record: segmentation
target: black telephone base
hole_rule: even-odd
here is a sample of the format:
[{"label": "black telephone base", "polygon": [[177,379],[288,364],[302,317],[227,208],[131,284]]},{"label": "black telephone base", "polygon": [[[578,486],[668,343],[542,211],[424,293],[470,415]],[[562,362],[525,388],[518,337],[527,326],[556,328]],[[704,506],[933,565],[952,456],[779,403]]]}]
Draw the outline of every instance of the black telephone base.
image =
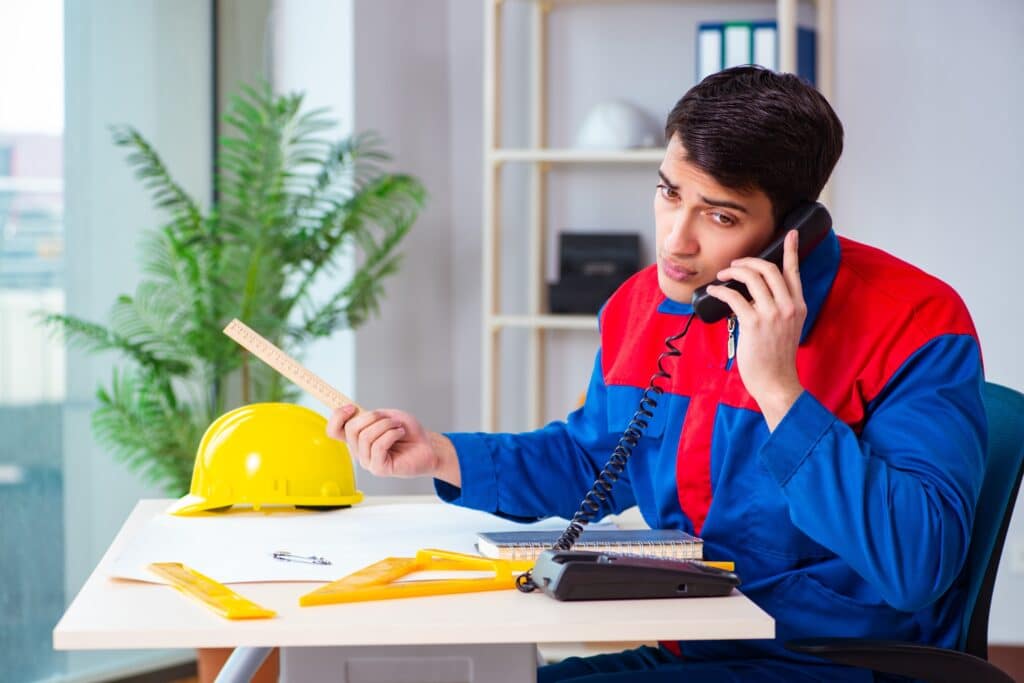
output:
[{"label": "black telephone base", "polygon": [[538,558],[532,572],[532,580],[546,595],[562,601],[669,598],[687,597],[708,597],[728,595],[741,582],[736,574],[692,561],[651,558],[595,552],[545,550]]}]

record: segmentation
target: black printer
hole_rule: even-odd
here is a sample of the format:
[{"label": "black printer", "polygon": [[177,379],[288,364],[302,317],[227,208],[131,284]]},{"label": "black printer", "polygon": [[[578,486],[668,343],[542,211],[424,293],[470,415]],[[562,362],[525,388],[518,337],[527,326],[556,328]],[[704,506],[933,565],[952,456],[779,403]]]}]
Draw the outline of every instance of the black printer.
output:
[{"label": "black printer", "polygon": [[621,284],[639,269],[640,259],[640,239],[637,233],[592,233],[564,232],[559,235],[559,281],[549,284],[548,297],[550,313],[573,314],[596,314],[607,299]]}]

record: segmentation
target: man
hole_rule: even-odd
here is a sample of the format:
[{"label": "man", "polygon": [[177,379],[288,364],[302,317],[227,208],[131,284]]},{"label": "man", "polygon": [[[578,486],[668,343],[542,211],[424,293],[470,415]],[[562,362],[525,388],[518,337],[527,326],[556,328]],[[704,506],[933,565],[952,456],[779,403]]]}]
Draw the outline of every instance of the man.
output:
[{"label": "man", "polygon": [[694,289],[715,279],[737,280],[749,287],[751,302],[724,286],[709,289],[736,314],[714,325],[695,320],[667,365],[666,391],[608,501],[608,513],[636,504],[652,528],[679,528],[703,536],[707,557],[736,560],[745,593],[776,619],[776,641],[682,642],[605,657],[573,659],[540,670],[540,681],[872,680],[871,673],[798,658],[782,647],[791,638],[814,636],[893,638],[950,646],[955,643],[965,597],[961,575],[981,480],[987,427],[981,398],[982,366],[975,329],[961,300],[947,285],[886,253],[831,234],[798,264],[796,233],[786,237],[783,268],[754,257],[774,238],[779,219],[800,202],[816,200],[842,151],[842,125],[822,95],[796,77],[754,67],[738,67],[710,76],[686,93],[667,118],[666,150],[654,199],[658,262],[630,279],[609,300],[600,314],[601,344],[584,405],[565,420],[527,434],[435,434],[403,411],[334,412],[328,433],[347,441],[361,465],[378,476],[433,476],[443,500],[517,519],[573,515],[629,421],[668,338],[684,329]]}]

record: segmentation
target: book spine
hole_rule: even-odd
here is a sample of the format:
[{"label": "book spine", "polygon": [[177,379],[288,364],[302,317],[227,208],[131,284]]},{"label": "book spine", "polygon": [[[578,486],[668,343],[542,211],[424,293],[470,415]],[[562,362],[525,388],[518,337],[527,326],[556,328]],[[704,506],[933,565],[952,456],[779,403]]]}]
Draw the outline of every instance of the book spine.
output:
[{"label": "book spine", "polygon": [[[702,544],[694,542],[684,543],[668,543],[638,542],[609,544],[581,541],[576,543],[573,549],[595,552],[603,552],[669,559],[701,559],[703,555]],[[534,560],[545,550],[550,549],[550,545],[542,543],[523,543],[519,544],[499,546],[499,555],[500,559],[525,560]]]},{"label": "book spine", "polygon": [[510,546],[503,546],[499,547],[500,557],[504,559],[521,560],[532,560],[537,558],[543,550],[549,549],[549,544],[536,543],[527,543]]}]

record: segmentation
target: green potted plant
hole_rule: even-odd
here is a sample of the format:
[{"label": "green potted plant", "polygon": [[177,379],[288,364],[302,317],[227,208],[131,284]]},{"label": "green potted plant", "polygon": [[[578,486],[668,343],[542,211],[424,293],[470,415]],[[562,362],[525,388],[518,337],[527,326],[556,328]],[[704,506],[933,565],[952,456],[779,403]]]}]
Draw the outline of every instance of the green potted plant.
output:
[{"label": "green potted plant", "polygon": [[[144,234],[142,261],[143,278],[133,295],[118,296],[106,325],[58,313],[44,316],[45,323],[63,332],[70,342],[91,351],[116,351],[125,362],[114,369],[109,384],[99,387],[91,424],[97,440],[117,457],[173,497],[188,491],[197,446],[206,427],[225,410],[256,401],[293,401],[298,390],[223,334],[223,327],[236,316],[291,355],[300,355],[309,342],[340,329],[357,327],[378,310],[385,278],[396,272],[400,258],[398,247],[421,210],[426,194],[417,178],[381,170],[387,158],[376,135],[362,134],[334,141],[324,138],[332,124],[324,110],[302,111],[302,94],[275,95],[265,86],[241,88],[224,118],[229,132],[218,140],[218,163],[215,175],[219,197],[206,212],[175,182],[154,148],[132,127],[113,128],[114,143],[129,150],[128,160],[156,203],[169,217],[165,224]],[[321,277],[336,275],[343,256],[356,253],[355,272],[328,295],[315,301],[311,285]]]}]

